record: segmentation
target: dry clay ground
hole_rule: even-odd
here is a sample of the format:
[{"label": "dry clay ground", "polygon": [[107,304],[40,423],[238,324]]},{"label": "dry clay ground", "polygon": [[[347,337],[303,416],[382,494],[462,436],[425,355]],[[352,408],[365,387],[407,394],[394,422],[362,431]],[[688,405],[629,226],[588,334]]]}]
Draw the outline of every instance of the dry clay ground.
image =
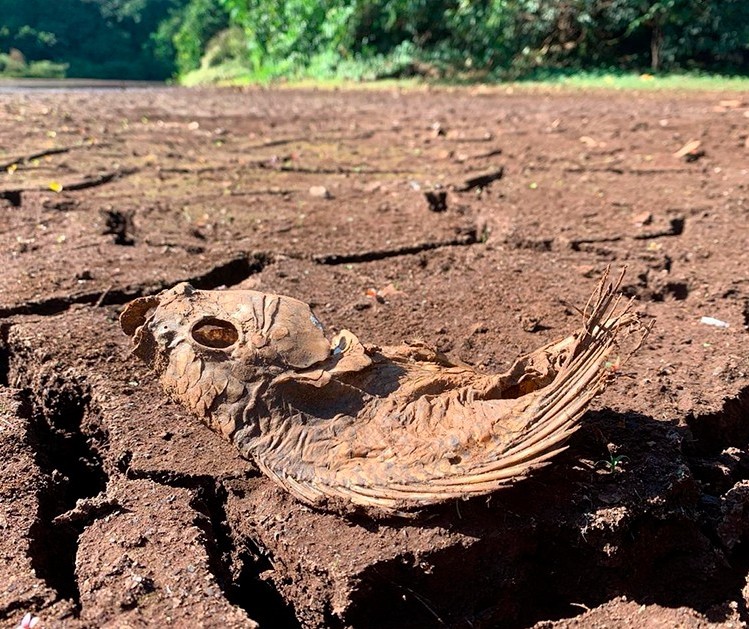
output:
[{"label": "dry clay ground", "polygon": [[[0,100],[0,240],[3,270],[0,276],[0,620],[10,628],[28,611],[41,618],[40,627],[455,627],[737,627],[749,619],[749,148],[749,94],[538,93],[488,89],[392,91],[163,90],[4,94]],[[589,413],[564,454],[530,479],[488,498],[433,508],[412,520],[338,516],[305,508],[275,487],[216,436],[163,396],[153,377],[131,356],[116,319],[124,303],[186,279],[201,288],[246,287],[287,294],[310,302],[331,333],[345,325],[366,341],[385,344],[418,338],[479,369],[501,370],[516,356],[569,333],[581,321],[578,313],[607,265],[628,267],[625,289],[655,328],[643,348]],[[673,155],[691,139],[702,143],[685,157]],[[728,328],[700,323],[703,315],[724,321]]]}]

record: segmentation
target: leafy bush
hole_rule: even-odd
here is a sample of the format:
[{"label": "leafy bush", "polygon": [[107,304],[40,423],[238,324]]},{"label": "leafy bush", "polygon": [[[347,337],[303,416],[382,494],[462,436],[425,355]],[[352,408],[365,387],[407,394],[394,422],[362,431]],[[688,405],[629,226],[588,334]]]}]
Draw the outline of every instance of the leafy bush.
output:
[{"label": "leafy bush", "polygon": [[179,15],[180,23],[173,39],[176,52],[176,64],[178,72],[183,73],[198,68],[201,64],[201,59],[205,51],[207,51],[209,42],[220,32],[228,28],[229,24],[229,15],[216,0],[191,0]]},{"label": "leafy bush", "polygon": [[444,76],[466,75],[506,77],[524,76],[542,67],[561,68],[617,67],[623,69],[666,69],[729,66],[745,71],[749,68],[749,3],[742,0],[324,0],[222,0],[233,22],[245,31],[248,42],[248,58],[253,69],[262,75],[347,74],[355,67],[360,75],[394,72],[437,72]]},{"label": "leafy bush", "polygon": [[[43,60],[68,65],[67,75],[112,78],[161,79],[210,67],[250,73],[257,78],[313,76],[366,79],[417,74],[453,78],[518,78],[549,70],[613,68],[621,70],[732,69],[742,74],[749,70],[749,2],[745,0],[54,0],[0,0],[0,50],[19,49],[30,65]],[[55,66],[40,67],[39,71],[53,71]]]},{"label": "leafy bush", "polygon": [[45,0],[0,0],[0,13],[2,20],[0,31],[0,51],[16,47],[31,62],[42,60],[69,64],[68,76],[100,78],[131,78],[154,79],[165,78],[174,72],[173,55],[167,58],[157,55],[151,35],[161,22],[183,7],[187,0],[56,0],[52,2]]},{"label": "leafy bush", "polygon": [[29,63],[21,56],[20,57],[12,51],[8,54],[0,53],[0,76],[16,78],[64,78],[68,65],[63,63],[57,63],[47,60],[43,60],[33,61]]},{"label": "leafy bush", "polygon": [[203,68],[219,66],[224,63],[235,61],[242,61],[246,58],[247,46],[246,38],[243,31],[236,27],[232,27],[219,32],[207,43],[203,57],[201,58],[200,65]]}]

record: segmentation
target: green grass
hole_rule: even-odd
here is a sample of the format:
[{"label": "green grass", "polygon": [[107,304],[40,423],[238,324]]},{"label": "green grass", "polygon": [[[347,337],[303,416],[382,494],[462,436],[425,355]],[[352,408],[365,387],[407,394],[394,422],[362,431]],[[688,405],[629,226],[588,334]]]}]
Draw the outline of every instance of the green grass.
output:
[{"label": "green grass", "polygon": [[660,75],[629,73],[603,73],[581,72],[576,74],[540,79],[532,79],[517,82],[518,85],[529,86],[559,86],[584,89],[641,90],[685,90],[708,91],[749,91],[749,77],[708,74],[677,73]]},{"label": "green grass", "polygon": [[261,72],[254,72],[238,61],[230,61],[217,66],[196,70],[179,79],[180,83],[187,86],[210,84],[229,85],[268,85],[307,88],[379,88],[398,87],[407,89],[427,86],[448,87],[484,85],[487,89],[550,90],[557,89],[671,91],[749,91],[749,77],[712,74],[684,73],[653,75],[646,73],[582,72],[570,73],[546,72],[524,79],[509,81],[478,79],[467,75],[451,80],[438,80],[415,77],[400,78],[372,79],[377,75],[376,68],[371,71],[359,66],[344,67],[344,72],[337,74],[328,71],[307,73],[301,71],[292,76],[280,76],[272,68]]}]

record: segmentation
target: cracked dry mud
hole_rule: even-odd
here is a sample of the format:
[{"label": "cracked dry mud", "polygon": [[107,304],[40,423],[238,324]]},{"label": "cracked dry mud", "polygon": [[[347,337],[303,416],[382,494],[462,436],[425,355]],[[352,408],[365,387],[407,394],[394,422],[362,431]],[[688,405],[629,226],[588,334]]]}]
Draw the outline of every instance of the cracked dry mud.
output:
[{"label": "cracked dry mud", "polygon": [[[746,247],[748,98],[715,94],[509,93],[501,89],[393,91],[164,90],[10,94],[0,96],[0,232],[4,269],[0,279],[0,567],[0,623],[12,628],[27,611],[41,617],[41,627],[203,626],[260,627],[737,627],[749,619],[749,254]],[[271,483],[224,442],[161,393],[157,380],[132,359],[116,320],[125,302],[186,280],[199,288],[235,287],[287,294],[310,303],[332,333],[344,327],[382,346],[416,338],[480,370],[503,371],[516,357],[577,328],[580,307],[608,264],[629,266],[625,290],[657,324],[645,345],[593,407],[563,454],[531,478],[492,496],[430,508],[417,519],[343,517],[305,507]],[[688,163],[673,153],[698,138],[705,155]],[[444,208],[428,201],[424,192],[446,192]],[[729,323],[724,329],[702,323],[703,315]]]}]

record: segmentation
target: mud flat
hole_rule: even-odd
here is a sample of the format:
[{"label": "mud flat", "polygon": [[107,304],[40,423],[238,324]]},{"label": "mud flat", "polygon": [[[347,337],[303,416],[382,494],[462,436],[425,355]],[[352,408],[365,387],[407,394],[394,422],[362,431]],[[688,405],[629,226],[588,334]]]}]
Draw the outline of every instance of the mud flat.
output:
[{"label": "mud flat", "polygon": [[[0,483],[0,621],[11,627],[30,611],[47,627],[191,626],[268,627],[739,627],[749,619],[749,240],[749,95],[591,92],[535,93],[488,89],[394,91],[196,90],[150,88],[124,91],[0,93],[0,256],[0,454],[4,469]],[[418,338],[479,369],[501,370],[518,355],[569,333],[580,323],[578,311],[607,266],[628,268],[625,290],[656,325],[644,347],[590,411],[563,455],[531,478],[493,496],[429,509],[416,519],[344,517],[313,510],[285,495],[223,442],[163,395],[153,377],[132,357],[116,319],[125,302],[186,280],[201,288],[243,287],[287,294],[309,302],[331,333],[345,326],[368,342],[387,344]]]}]

